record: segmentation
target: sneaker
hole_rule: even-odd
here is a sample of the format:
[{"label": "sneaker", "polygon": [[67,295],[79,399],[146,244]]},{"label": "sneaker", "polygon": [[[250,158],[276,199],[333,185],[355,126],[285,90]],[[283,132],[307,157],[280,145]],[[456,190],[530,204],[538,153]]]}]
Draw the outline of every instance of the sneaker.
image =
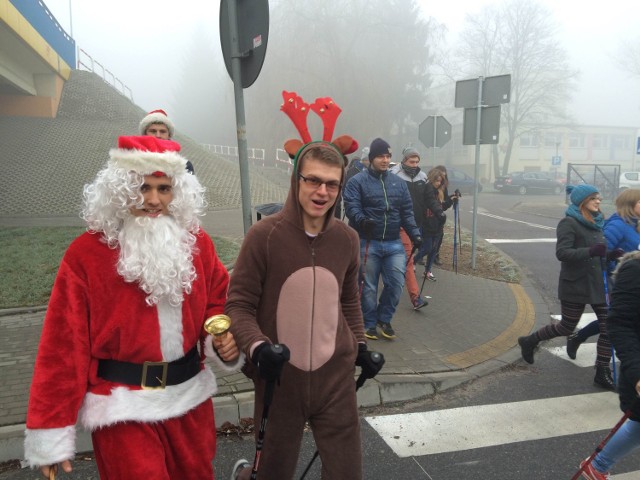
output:
[{"label": "sneaker", "polygon": [[427,272],[426,275],[427,279],[431,281],[436,281],[436,277],[431,273],[433,272]]},{"label": "sneaker", "polygon": [[588,480],[610,480],[611,478],[609,472],[603,473],[598,472],[593,466],[592,462],[586,463],[589,459],[589,457],[581,462],[580,466],[583,470],[582,476]]},{"label": "sneaker", "polygon": [[413,308],[414,310],[418,310],[422,308],[427,305],[428,305],[428,302],[419,297],[413,302]]},{"label": "sneaker", "polygon": [[378,326],[380,327],[382,334],[382,336],[388,339],[392,339],[396,338],[395,333],[395,332],[391,326],[390,323],[386,323],[378,322]]},{"label": "sneaker", "polygon": [[378,336],[377,331],[375,327],[371,327],[365,331],[365,337],[372,340],[378,340],[379,337]]},{"label": "sneaker", "polygon": [[231,475],[230,480],[237,480],[238,476],[239,476],[240,472],[246,468],[250,468],[253,466],[245,459],[239,459],[235,464],[232,470],[232,474]]}]

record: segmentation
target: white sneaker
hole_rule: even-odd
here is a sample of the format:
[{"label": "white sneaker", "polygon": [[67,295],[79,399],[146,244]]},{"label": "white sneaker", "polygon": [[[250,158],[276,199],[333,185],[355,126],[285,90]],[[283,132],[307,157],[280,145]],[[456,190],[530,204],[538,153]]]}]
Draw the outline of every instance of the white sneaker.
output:
[{"label": "white sneaker", "polygon": [[246,468],[251,468],[252,465],[245,459],[239,459],[234,465],[231,475],[230,480],[237,480],[238,477],[241,471]]}]

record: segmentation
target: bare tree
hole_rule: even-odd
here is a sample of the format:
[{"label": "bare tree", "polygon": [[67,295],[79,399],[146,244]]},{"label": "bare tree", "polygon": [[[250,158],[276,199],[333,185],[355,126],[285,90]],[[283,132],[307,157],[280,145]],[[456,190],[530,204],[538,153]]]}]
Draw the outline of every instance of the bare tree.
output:
[{"label": "bare tree", "polygon": [[[478,15],[466,17],[466,26],[461,34],[459,47],[456,52],[461,70],[468,76],[490,76],[502,74],[511,74],[511,102],[502,106],[502,131],[507,134],[503,144],[502,173],[507,174],[514,144],[520,135],[542,125],[568,120],[567,106],[578,75],[569,65],[567,52],[558,44],[557,27],[549,10],[538,2],[530,0],[508,0],[499,6],[485,7]],[[496,175],[500,172],[498,148],[494,148],[494,164]]]},{"label": "bare tree", "polygon": [[640,76],[640,35],[634,40],[629,39],[622,42],[618,50],[614,56],[614,60],[619,68],[634,76]]}]

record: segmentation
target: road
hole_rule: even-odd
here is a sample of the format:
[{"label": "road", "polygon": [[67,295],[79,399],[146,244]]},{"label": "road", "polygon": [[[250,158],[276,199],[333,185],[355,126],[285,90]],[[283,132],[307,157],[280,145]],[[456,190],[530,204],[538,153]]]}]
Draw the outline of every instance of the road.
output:
[{"label": "road", "polygon": [[[581,347],[576,361],[570,361],[564,353],[564,339],[556,339],[543,346],[532,366],[520,363],[469,384],[411,403],[363,410],[362,423],[364,468],[366,480],[391,479],[465,480],[484,478],[498,480],[569,479],[577,469],[580,461],[589,455],[622,415],[617,406],[617,395],[593,386],[595,343],[588,343]],[[557,210],[546,208],[545,214],[556,211],[555,217],[518,212],[516,207],[523,197],[483,193],[480,197],[477,228],[479,237],[488,239],[518,262],[542,292],[551,313],[559,313],[556,296],[558,265],[554,252],[555,225],[563,213],[562,199],[555,196],[528,196],[525,200],[533,204],[558,203]],[[252,459],[255,452],[252,437],[219,437],[215,466],[217,479],[227,479],[234,461],[241,457]],[[640,479],[640,456],[632,454],[615,466],[613,480]],[[315,447],[310,433],[305,433],[297,478],[311,458]],[[97,478],[93,461],[75,462],[76,472],[72,478]],[[463,228],[471,229],[471,202],[460,209]],[[0,479],[39,478],[22,470],[0,474]],[[306,479],[320,479],[320,463],[318,459]]]}]

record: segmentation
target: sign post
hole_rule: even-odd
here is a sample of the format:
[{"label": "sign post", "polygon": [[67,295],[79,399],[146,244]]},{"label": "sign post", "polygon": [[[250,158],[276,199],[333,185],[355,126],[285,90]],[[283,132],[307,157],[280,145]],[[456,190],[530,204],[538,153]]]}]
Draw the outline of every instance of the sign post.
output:
[{"label": "sign post", "polygon": [[455,101],[455,107],[464,108],[463,139],[463,145],[470,145],[475,144],[475,166],[474,170],[475,180],[472,222],[472,268],[475,269],[476,255],[477,207],[479,176],[480,144],[497,144],[499,139],[500,117],[500,104],[510,102],[510,90],[511,74],[485,78],[481,76],[476,79],[465,80],[456,82]]},{"label": "sign post", "polygon": [[259,75],[265,58],[269,25],[269,19],[268,0],[255,0],[250,2],[239,0],[221,0],[220,7],[220,39],[225,65],[234,85],[237,136],[244,234],[246,234],[251,225],[251,198],[249,174],[245,114],[243,88],[247,88],[253,84]]}]

